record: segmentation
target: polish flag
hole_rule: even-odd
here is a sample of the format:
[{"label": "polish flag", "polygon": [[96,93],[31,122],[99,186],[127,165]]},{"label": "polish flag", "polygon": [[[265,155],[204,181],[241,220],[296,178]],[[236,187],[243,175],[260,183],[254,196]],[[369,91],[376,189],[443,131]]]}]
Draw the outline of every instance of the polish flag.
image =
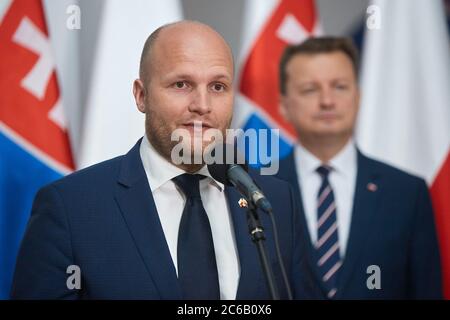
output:
[{"label": "polish flag", "polygon": [[449,39],[446,27],[445,11],[441,0],[404,0],[388,1],[375,1],[369,11],[373,26],[379,25],[378,29],[367,29],[361,76],[362,96],[361,107],[358,123],[357,137],[360,148],[368,154],[426,179],[430,188],[441,253],[445,297],[450,299],[450,69]]}]

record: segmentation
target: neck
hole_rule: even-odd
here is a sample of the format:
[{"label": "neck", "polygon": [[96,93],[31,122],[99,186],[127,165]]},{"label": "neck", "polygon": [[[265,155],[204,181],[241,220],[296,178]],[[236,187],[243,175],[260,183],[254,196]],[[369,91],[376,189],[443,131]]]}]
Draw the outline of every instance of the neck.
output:
[{"label": "neck", "polygon": [[351,137],[349,136],[344,139],[336,137],[330,137],[316,138],[318,137],[310,138],[304,137],[299,139],[300,144],[307,150],[316,157],[323,163],[327,163],[342,150],[349,141]]},{"label": "neck", "polygon": [[204,165],[205,164],[199,164],[191,165],[181,164],[179,165],[173,164],[177,167],[188,173],[194,173],[200,170]]},{"label": "neck", "polygon": [[171,152],[164,147],[163,148],[162,144],[158,143],[158,140],[154,141],[151,136],[150,137],[147,133],[147,138],[151,147],[162,157],[167,161],[177,167],[188,173],[194,173],[200,170],[205,164],[202,160],[201,163],[195,162],[195,160],[193,156],[191,159],[191,164],[182,163],[178,164],[174,163],[171,157]]}]

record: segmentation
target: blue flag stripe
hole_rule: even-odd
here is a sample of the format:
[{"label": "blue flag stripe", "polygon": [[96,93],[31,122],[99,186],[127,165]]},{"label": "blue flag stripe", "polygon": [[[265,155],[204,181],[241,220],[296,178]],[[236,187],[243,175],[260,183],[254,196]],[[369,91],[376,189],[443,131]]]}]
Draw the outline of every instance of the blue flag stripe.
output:
[{"label": "blue flag stripe", "polygon": [[61,177],[62,175],[50,168],[27,152],[0,132],[0,241],[0,299],[8,299],[17,253],[30,213],[33,199],[38,189],[44,185]]},{"label": "blue flag stripe", "polygon": [[[257,164],[250,163],[251,166],[257,168],[267,164],[262,163],[258,153],[258,151],[262,145],[267,146],[266,150],[271,150],[271,136],[272,134],[269,130],[266,141],[261,140],[261,136],[257,135],[257,146],[251,145],[248,143],[246,143],[245,148],[245,154],[248,160],[251,155],[256,153],[255,157],[258,159]],[[245,124],[242,129],[245,131],[249,129],[257,129],[255,130],[264,129],[268,130],[272,129],[260,116],[256,114],[252,114],[247,120]],[[281,159],[285,157],[290,153],[292,149],[292,144],[286,139],[281,134],[278,138],[279,144],[279,154],[267,154],[274,160]]]}]

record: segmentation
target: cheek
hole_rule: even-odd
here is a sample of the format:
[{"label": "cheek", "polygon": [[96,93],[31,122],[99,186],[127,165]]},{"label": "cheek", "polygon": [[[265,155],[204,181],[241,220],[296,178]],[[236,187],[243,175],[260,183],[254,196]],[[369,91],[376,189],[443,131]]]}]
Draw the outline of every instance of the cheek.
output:
[{"label": "cheek", "polygon": [[294,119],[298,122],[306,122],[313,115],[314,107],[314,102],[307,99],[300,99],[296,98],[298,99],[293,99],[289,102],[288,107],[288,116]]},{"label": "cheek", "polygon": [[162,90],[162,92],[155,92],[155,94],[151,95],[149,99],[148,106],[150,108],[162,118],[163,118],[168,122],[172,122],[175,120],[180,118],[187,108],[188,104],[188,100],[186,96],[183,96],[179,94],[170,94]]},{"label": "cheek", "polygon": [[354,118],[355,120],[358,111],[358,107],[357,103],[354,99],[350,98],[349,99],[345,101],[341,104],[342,106],[343,113],[345,114],[345,119],[346,117],[349,121],[353,121]]},{"label": "cheek", "polygon": [[214,100],[213,109],[217,119],[229,120],[231,117],[233,113],[233,104],[234,100],[232,95],[228,95],[223,97],[218,97]]}]

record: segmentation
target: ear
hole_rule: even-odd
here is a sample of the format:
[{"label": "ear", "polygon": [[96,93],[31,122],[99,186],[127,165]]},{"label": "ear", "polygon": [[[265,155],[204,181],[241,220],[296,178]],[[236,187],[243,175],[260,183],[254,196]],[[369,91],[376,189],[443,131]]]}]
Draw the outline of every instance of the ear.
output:
[{"label": "ear", "polygon": [[136,79],[133,83],[133,93],[137,107],[140,112],[145,113],[145,95],[146,93],[144,84],[141,79]]},{"label": "ear", "polygon": [[357,84],[356,91],[356,107],[358,111],[356,112],[359,112],[360,106],[360,100],[361,96],[360,93],[360,89],[358,85]]}]

